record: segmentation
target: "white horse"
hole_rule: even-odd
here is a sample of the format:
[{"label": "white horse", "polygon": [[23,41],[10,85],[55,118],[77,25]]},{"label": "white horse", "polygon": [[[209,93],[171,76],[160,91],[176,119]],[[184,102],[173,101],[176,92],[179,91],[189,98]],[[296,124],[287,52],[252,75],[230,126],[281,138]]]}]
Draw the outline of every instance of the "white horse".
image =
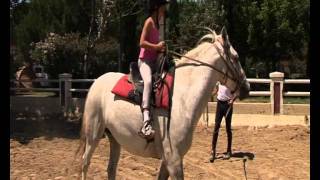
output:
[{"label": "white horse", "polygon": [[81,156],[82,172],[82,179],[85,179],[92,155],[100,140],[105,132],[110,140],[110,152],[108,168],[108,179],[115,179],[116,175],[116,170],[120,154],[120,147],[124,148],[131,153],[139,156],[161,159],[161,162],[157,179],[168,179],[169,175],[173,180],[180,179],[184,179],[183,168],[183,158],[190,148],[192,141],[193,132],[202,112],[206,105],[217,81],[219,81],[231,89],[241,98],[248,94],[250,88],[243,70],[238,59],[238,55],[229,42],[228,36],[224,28],[218,36],[214,31],[200,39],[210,38],[211,42],[202,42],[195,48],[185,54],[181,59],[176,62],[172,99],[171,118],[168,118],[169,110],[157,108],[152,110],[153,126],[156,131],[154,141],[149,143],[137,134],[142,125],[142,114],[139,105],[133,104],[114,94],[111,91],[117,81],[125,74],[112,72],[107,73],[99,77],[92,85],[87,96],[83,118],[79,151]]}]

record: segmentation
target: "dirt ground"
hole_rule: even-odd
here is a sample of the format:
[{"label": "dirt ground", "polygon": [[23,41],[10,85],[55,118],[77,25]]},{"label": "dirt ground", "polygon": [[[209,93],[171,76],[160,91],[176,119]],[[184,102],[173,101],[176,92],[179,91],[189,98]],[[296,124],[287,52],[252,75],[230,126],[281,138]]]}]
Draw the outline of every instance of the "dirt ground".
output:
[{"label": "dirt ground", "polygon": [[[300,125],[286,125],[284,126],[279,126],[252,128],[245,126],[233,126],[233,149],[234,157],[228,160],[218,159],[213,163],[208,162],[212,133],[212,127],[208,128],[199,126],[194,133],[193,142],[191,148],[184,158],[184,171],[185,179],[268,179],[300,179],[310,179],[310,136],[308,127]],[[80,128],[79,121],[66,121],[59,116],[38,118],[32,117],[20,117],[16,114],[12,119],[16,119],[12,130],[10,142],[10,175],[12,180],[23,180],[34,179],[38,180],[55,179],[80,179],[77,172],[76,165],[72,163],[74,154],[78,146],[79,140],[78,132]],[[142,179],[156,179],[157,173],[159,166],[159,160],[149,158],[145,158],[133,155],[122,149],[117,174],[117,179],[139,180]],[[109,145],[108,140],[104,138],[101,141],[92,158],[88,174],[89,179],[96,180],[107,179],[106,168],[109,151]],[[226,134],[223,126],[220,131],[217,148],[217,153],[223,153],[226,149]]]}]

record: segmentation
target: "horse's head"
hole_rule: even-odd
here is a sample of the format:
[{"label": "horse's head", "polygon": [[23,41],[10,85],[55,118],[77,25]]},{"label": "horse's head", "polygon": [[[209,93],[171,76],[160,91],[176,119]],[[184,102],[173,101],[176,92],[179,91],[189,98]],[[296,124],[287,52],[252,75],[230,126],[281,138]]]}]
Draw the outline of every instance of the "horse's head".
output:
[{"label": "horse's head", "polygon": [[231,44],[226,30],[223,26],[220,34],[218,36],[212,29],[206,28],[208,30],[212,33],[204,36],[198,41],[200,42],[204,39],[209,38],[211,39],[220,58],[216,58],[214,65],[222,71],[219,81],[223,84],[227,86],[235,95],[239,97],[240,100],[248,96],[250,89],[250,85],[246,78],[245,72],[242,68],[239,58],[238,54]]}]

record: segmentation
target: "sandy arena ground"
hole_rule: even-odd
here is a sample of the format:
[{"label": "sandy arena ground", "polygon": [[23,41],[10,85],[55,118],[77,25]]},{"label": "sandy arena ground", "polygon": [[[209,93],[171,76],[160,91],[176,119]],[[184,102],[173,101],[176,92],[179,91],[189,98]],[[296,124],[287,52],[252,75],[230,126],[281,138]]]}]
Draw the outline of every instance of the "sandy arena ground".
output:
[{"label": "sandy arena ground", "polygon": [[[243,115],[234,115],[233,138],[233,147],[234,157],[228,160],[217,159],[213,164],[208,162],[212,133],[212,127],[206,128],[203,126],[199,126],[194,133],[193,142],[191,148],[184,158],[184,169],[185,179],[223,179],[227,180],[232,179],[280,179],[284,180],[288,179],[310,179],[310,139],[309,128],[303,124],[302,116],[297,123],[292,123],[292,116],[284,116],[277,120],[269,121],[274,116],[255,115],[250,118],[252,121],[264,123],[249,125],[240,120]],[[78,121],[71,122],[67,122],[60,117],[46,117],[42,118],[24,117],[14,116],[15,121],[14,132],[11,136],[10,145],[10,175],[12,180],[26,180],[33,179],[37,180],[58,179],[79,179],[75,165],[72,164],[73,156],[78,146],[78,139],[79,125]],[[159,160],[149,158],[145,158],[133,155],[122,149],[117,174],[117,179],[139,180],[142,179],[156,179],[159,164]],[[89,179],[96,180],[107,179],[106,167],[109,151],[109,144],[107,139],[102,139],[93,156],[88,174]],[[223,153],[226,149],[226,135],[224,126],[221,127],[217,149],[218,153]],[[244,161],[246,155],[249,159]]]}]

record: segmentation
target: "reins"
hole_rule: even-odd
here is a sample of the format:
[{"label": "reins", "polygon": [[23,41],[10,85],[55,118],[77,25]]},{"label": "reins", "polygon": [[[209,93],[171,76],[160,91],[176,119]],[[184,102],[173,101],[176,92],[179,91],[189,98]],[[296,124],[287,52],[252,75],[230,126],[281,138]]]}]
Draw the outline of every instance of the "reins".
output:
[{"label": "reins", "polygon": [[179,53],[169,50],[168,53],[181,57],[183,57],[193,61],[196,62],[201,63],[199,64],[186,63],[177,65],[176,68],[178,68],[184,66],[190,65],[199,66],[206,66],[211,68],[222,74],[230,79],[234,81],[236,81],[236,79],[232,77],[231,77],[226,73],[225,73],[222,71],[218,69],[212,65],[201,61],[194,58],[189,57]]},{"label": "reins", "polygon": [[[172,51],[167,49],[167,53],[170,53],[177,56],[186,58],[195,62],[199,63],[200,64],[189,63],[185,63],[177,65],[175,68],[179,68],[179,67],[191,65],[196,66],[206,66],[211,68],[218,72],[224,76],[224,85],[227,81],[227,79],[229,79],[235,82],[236,82],[236,86],[234,90],[231,92],[234,93],[237,89],[241,86],[239,86],[241,82],[237,79],[228,75],[228,70],[229,72],[231,68],[232,69],[228,63],[227,64],[227,59],[222,55],[219,48],[214,44],[213,45],[216,49],[221,58],[223,58],[225,64],[227,68],[227,72],[224,72],[218,69],[212,65],[201,61],[197,59],[189,57],[185,55]],[[235,76],[234,72],[231,70],[232,75]],[[228,56],[227,54],[227,58],[230,58]]]}]

